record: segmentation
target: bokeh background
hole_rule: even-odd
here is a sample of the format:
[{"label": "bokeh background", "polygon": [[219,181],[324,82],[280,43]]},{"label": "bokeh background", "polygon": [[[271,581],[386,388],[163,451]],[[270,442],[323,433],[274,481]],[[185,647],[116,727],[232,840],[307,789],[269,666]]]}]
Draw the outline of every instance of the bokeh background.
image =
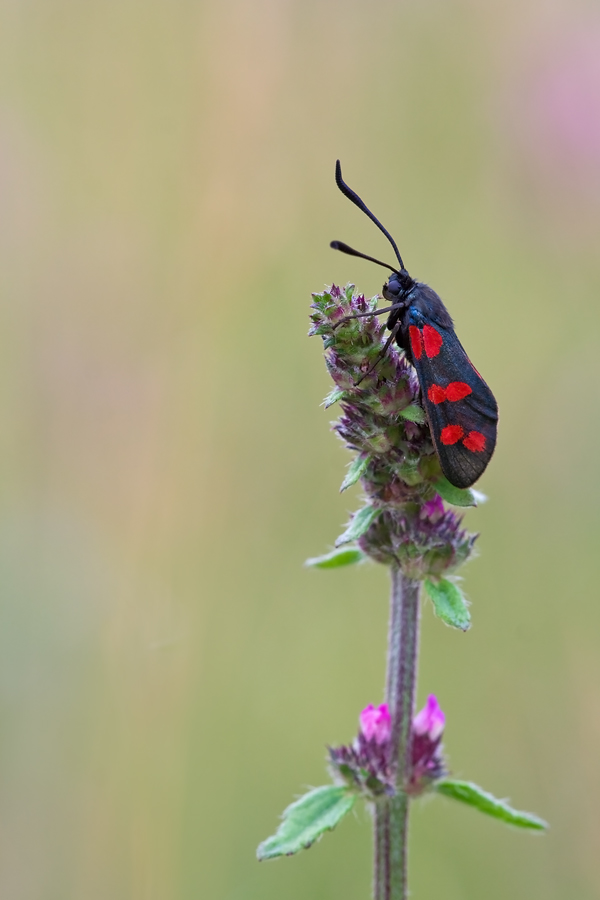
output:
[{"label": "bokeh background", "polygon": [[307,339],[309,292],[351,280],[371,296],[380,290],[383,270],[327,249],[336,237],[378,256],[392,256],[383,236],[334,188],[334,159],[341,156],[345,175],[393,232],[412,274],[432,284],[450,306],[461,339],[500,399],[499,449],[480,486],[491,500],[466,518],[480,534],[480,556],[463,571],[475,625],[467,636],[448,630],[425,609],[419,698],[434,690],[448,715],[446,743],[453,771],[551,820],[545,838],[518,833],[442,799],[419,803],[412,818],[411,881],[414,900],[550,900],[600,897],[600,614],[598,578],[600,403],[600,11],[578,0],[370,0],[196,0],[2,0],[0,13],[0,894],[4,900],[280,900],[365,900],[371,891],[369,817],[361,812],[299,858],[258,865],[253,852],[295,794],[324,781],[324,744],[350,740],[361,707],[382,700],[388,573],[377,565],[331,573],[303,570],[302,561],[329,548],[360,496],[337,493],[349,456],[331,433],[321,401],[329,389],[319,339]]}]

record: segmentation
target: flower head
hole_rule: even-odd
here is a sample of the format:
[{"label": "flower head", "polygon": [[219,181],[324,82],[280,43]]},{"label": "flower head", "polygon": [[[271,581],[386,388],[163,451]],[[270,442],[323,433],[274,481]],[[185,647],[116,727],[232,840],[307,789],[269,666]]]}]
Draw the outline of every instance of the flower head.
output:
[{"label": "flower head", "polygon": [[385,338],[385,323],[367,313],[376,311],[378,298],[367,299],[349,284],[343,289],[333,285],[327,291],[313,295],[311,334],[321,336],[324,342],[326,366],[336,386],[335,399],[340,401],[341,415],[333,427],[348,449],[359,454],[365,463],[359,477],[369,505],[382,511],[359,540],[359,549],[378,562],[399,567],[408,578],[441,578],[470,557],[476,536],[463,531],[461,518],[445,507],[435,487],[442,476],[421,398],[417,373],[403,352],[392,345],[382,354]]},{"label": "flower head", "polygon": [[476,537],[462,529],[462,518],[449,509],[434,518],[422,514],[424,508],[408,502],[398,508],[385,508],[359,540],[360,549],[377,561],[389,565],[398,565],[408,578],[421,579],[429,577],[440,578],[455,569],[470,556]]},{"label": "flower head", "polygon": [[[359,732],[352,744],[329,748],[330,767],[335,778],[372,799],[382,795],[394,796],[397,789],[397,760],[392,756],[391,737],[391,718],[388,705],[384,702],[377,707],[370,703],[359,715]],[[418,795],[430,789],[432,783],[444,776],[446,772],[441,742],[445,721],[445,717],[434,695],[430,695],[426,705],[413,719],[412,740],[412,765],[406,780],[405,790],[412,795]]]}]

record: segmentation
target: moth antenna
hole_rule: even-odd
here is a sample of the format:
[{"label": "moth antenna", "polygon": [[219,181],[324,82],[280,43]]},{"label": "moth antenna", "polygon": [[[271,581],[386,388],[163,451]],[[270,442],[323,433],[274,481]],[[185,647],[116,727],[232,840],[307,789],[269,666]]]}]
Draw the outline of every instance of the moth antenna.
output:
[{"label": "moth antenna", "polygon": [[389,269],[398,275],[398,270],[383,262],[358,251],[341,241],[333,241],[329,243],[331,248],[342,252],[349,255],[365,259],[373,262],[381,266]]},{"label": "moth antenna", "polygon": [[339,158],[336,162],[335,177],[336,183],[341,192],[369,217],[384,234],[387,237],[393,248],[396,256],[400,264],[401,271],[406,271],[404,264],[395,241],[387,230],[369,209],[358,195],[343,181]]}]

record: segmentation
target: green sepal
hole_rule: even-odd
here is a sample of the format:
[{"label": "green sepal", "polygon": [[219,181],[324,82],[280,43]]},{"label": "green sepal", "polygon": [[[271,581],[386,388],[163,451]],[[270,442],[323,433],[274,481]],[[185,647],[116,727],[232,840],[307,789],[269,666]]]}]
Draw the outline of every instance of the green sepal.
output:
[{"label": "green sepal", "polygon": [[514,826],[526,829],[542,831],[548,828],[548,823],[534,814],[513,809],[506,801],[500,800],[478,786],[470,782],[451,779],[443,779],[435,783],[434,788],[436,792],[469,805],[484,813]]},{"label": "green sepal", "polygon": [[335,542],[335,547],[358,540],[368,529],[373,522],[381,513],[381,509],[370,506],[365,506],[356,512],[353,516],[344,533],[337,538]]},{"label": "green sepal", "polygon": [[398,475],[404,482],[410,486],[415,486],[423,481],[423,477],[419,469],[419,460],[407,460],[398,468]]},{"label": "green sepal", "polygon": [[368,558],[358,547],[344,547],[334,550],[327,554],[314,558],[306,559],[305,566],[326,569],[330,569],[337,568],[362,562]]},{"label": "green sepal", "polygon": [[340,493],[343,492],[356,483],[365,471],[370,461],[370,455],[365,456],[357,456],[350,465],[340,488]]},{"label": "green sepal", "polygon": [[456,584],[446,579],[442,579],[435,583],[426,578],[425,588],[433,604],[436,616],[448,625],[464,631],[468,630],[470,626],[470,615],[466,600]]},{"label": "green sepal", "polygon": [[282,821],[276,833],[260,844],[257,850],[258,860],[270,859],[285,855],[292,855],[311,846],[325,831],[333,829],[352,808],[356,800],[357,795],[344,786],[328,785],[313,789],[289,806],[282,815]]},{"label": "green sepal", "polygon": [[338,387],[334,387],[324,400],[322,404],[326,410],[333,405],[343,397],[345,391]]},{"label": "green sepal", "polygon": [[435,490],[444,500],[452,505],[459,507],[476,507],[484,495],[475,496],[479,493],[471,490],[458,488],[451,484],[445,476],[442,476],[434,485]]},{"label": "green sepal", "polygon": [[424,410],[419,406],[415,404],[411,404],[399,412],[400,417],[401,417],[416,424],[424,424],[426,421],[426,416]]}]

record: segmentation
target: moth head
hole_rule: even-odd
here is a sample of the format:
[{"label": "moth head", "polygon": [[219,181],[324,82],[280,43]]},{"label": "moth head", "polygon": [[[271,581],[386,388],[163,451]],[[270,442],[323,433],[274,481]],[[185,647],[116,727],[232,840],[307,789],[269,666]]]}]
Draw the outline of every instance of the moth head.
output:
[{"label": "moth head", "polygon": [[382,292],[385,299],[394,304],[399,303],[403,303],[406,294],[411,290],[415,283],[406,270],[401,270],[393,273],[383,287]]}]

